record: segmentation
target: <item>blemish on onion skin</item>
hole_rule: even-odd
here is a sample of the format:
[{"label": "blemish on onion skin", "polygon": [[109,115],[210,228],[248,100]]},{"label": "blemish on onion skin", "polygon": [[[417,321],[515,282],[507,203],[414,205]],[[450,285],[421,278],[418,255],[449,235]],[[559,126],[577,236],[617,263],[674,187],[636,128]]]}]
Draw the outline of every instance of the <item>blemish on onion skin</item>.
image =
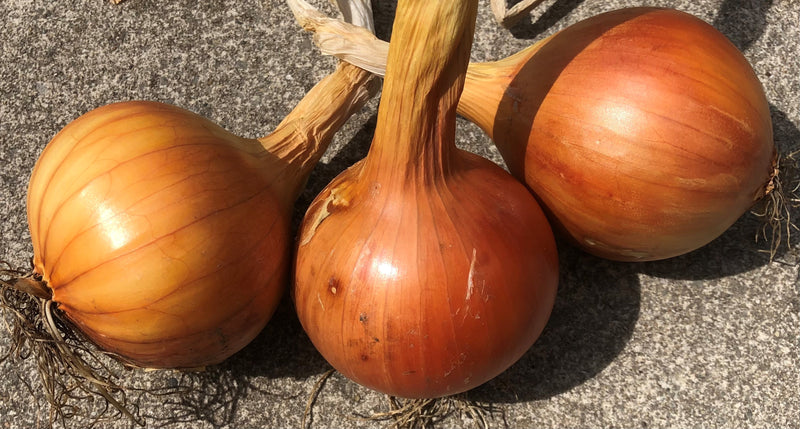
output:
[{"label": "blemish on onion skin", "polygon": [[[307,226],[303,231],[303,238],[299,245],[303,246],[309,243],[324,220],[333,213],[343,208],[349,207],[350,203],[349,199],[347,195],[346,189],[333,188],[323,200],[317,202],[309,209],[309,213],[313,213]],[[312,209],[321,206],[318,210]]]},{"label": "blemish on onion skin", "polygon": [[375,198],[379,195],[381,187],[381,184],[378,182],[374,182],[370,187],[370,198],[374,199]]},{"label": "blemish on onion skin", "polygon": [[468,276],[467,290],[465,300],[469,300],[472,295],[474,287],[474,278],[476,259],[476,250],[474,247],[473,250]]},{"label": "blemish on onion skin", "polygon": [[336,295],[338,291],[339,284],[339,280],[335,277],[332,276],[329,280],[328,284],[330,293],[334,295]]},{"label": "blemish on onion skin", "polygon": [[363,325],[364,324],[368,321],[368,317],[366,313],[362,312],[359,316],[359,323],[360,321]]},{"label": "blemish on onion skin", "polygon": [[317,294],[317,299],[323,311],[325,310],[325,305],[324,307],[323,301],[322,301],[320,296],[318,292]]},{"label": "blemish on onion skin", "polygon": [[603,249],[614,252],[620,255],[627,256],[636,259],[642,259],[650,256],[650,253],[642,251],[631,249],[623,249],[615,248],[604,243],[593,239],[588,237],[584,237],[583,240],[584,244],[590,247],[595,248]]},{"label": "blemish on onion skin", "polygon": [[451,365],[450,369],[444,373],[444,377],[448,377],[454,370],[461,366],[465,362],[467,357],[465,353],[461,353],[459,356],[458,360],[452,362]]},{"label": "blemish on onion skin", "polygon": [[223,328],[217,328],[215,331],[216,336],[218,337],[219,343],[223,350],[224,350],[228,349],[228,345],[229,341],[227,336],[223,330],[221,329]]}]

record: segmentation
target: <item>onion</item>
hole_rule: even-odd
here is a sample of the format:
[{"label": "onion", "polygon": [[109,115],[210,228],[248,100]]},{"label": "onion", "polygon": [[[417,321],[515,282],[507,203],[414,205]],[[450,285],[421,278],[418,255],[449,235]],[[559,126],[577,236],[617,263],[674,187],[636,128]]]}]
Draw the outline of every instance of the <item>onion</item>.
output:
[{"label": "onion", "polygon": [[[773,188],[777,153],[773,143],[769,106],[760,83],[746,59],[725,36],[700,19],[678,10],[651,8],[628,8],[601,14],[578,23],[518,53],[500,61],[470,65],[458,112],[477,124],[494,140],[511,173],[526,183],[542,203],[555,227],[584,250],[609,259],[636,261],[664,259],[697,249],[720,235]],[[361,31],[330,26],[320,21],[304,25],[319,32],[317,39],[326,51],[380,74],[387,46]]]},{"label": "onion", "polygon": [[156,368],[189,368],[217,364],[249,343],[269,320],[286,286],[290,262],[290,219],[292,206],[313,167],[342,123],[369,99],[369,73],[344,64],[317,85],[270,135],[259,140],[237,137],[203,117],[172,105],[143,101],[122,102],[100,107],[74,120],[54,137],[37,161],[30,180],[27,203],[29,223],[34,253],[34,269],[42,296],[53,301],[63,315],[99,347],[134,365]]},{"label": "onion", "polygon": [[[572,26],[543,43],[505,61],[475,68],[474,90],[465,95],[463,114],[480,125],[494,139],[510,170],[530,186],[560,228],[581,247],[594,254],[617,260],[654,260],[680,255],[701,247],[723,233],[758,200],[764,196],[771,181],[776,159],[768,101],[753,70],[737,48],[712,26],[688,14],[670,9],[632,8],[603,14]],[[487,88],[504,84],[503,94]]]},{"label": "onion", "polygon": [[496,164],[455,147],[456,103],[461,92],[469,56],[477,10],[477,0],[441,2],[398,2],[386,75],[374,138],[367,157],[336,177],[312,202],[299,230],[293,296],[300,321],[316,348],[340,373],[374,390],[407,398],[434,398],[466,391],[496,376],[520,358],[541,333],[553,306],[558,282],[557,253],[553,235],[544,213],[524,186]]}]

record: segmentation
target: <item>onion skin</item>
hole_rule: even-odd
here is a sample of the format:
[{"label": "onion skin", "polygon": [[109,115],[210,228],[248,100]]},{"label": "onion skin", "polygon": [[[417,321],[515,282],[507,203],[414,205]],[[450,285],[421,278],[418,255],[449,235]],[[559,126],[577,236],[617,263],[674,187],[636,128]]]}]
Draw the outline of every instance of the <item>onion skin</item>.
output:
[{"label": "onion skin", "polygon": [[703,246],[719,236],[768,191],[776,162],[769,106],[760,83],[746,59],[726,37],[705,22],[686,13],[670,9],[632,8],[610,12],[582,21],[513,56],[494,63],[472,64],[458,112],[479,125],[493,139],[512,173],[526,183],[538,197],[555,226],[584,250],[605,258],[627,261],[657,260],[680,255]]},{"label": "onion skin", "polygon": [[369,98],[362,87],[373,80],[353,66],[344,65],[318,85],[270,135],[261,139],[240,138],[199,115],[171,105],[144,101],[121,102],[100,107],[74,120],[55,136],[39,158],[30,179],[27,206],[34,253],[34,270],[52,291],[52,299],[75,326],[102,349],[119,355],[121,359],[137,366],[156,368],[195,368],[219,363],[248,344],[269,321],[288,283],[291,244],[290,219],[293,204],[310,171],[341,124]]},{"label": "onion skin", "polygon": [[389,68],[384,85],[373,143],[367,157],[335,178],[310,205],[299,231],[293,296],[300,321],[316,348],[338,371],[358,383],[387,394],[409,398],[433,398],[463,392],[490,380],[518,360],[542,332],[551,312],[557,290],[558,262],[555,241],[546,217],[527,189],[495,163],[455,148],[455,107],[464,81],[478,1],[399,2],[389,55]]}]

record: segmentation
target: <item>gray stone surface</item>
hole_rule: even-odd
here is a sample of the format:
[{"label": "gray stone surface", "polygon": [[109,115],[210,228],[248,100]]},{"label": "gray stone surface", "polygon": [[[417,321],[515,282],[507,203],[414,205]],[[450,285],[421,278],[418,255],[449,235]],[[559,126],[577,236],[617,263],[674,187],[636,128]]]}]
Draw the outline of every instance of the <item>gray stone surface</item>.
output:
[{"label": "gray stone surface", "polygon": [[[606,262],[561,245],[562,278],[554,315],[539,342],[511,369],[472,393],[472,398],[497,404],[506,414],[489,422],[496,427],[793,427],[800,425],[800,316],[797,241],[770,263],[754,239],[760,224],[747,214],[720,238],[696,252],[667,261],[638,264]],[[26,225],[25,205],[26,187],[31,168],[50,137],[71,120],[94,107],[118,100],[147,99],[172,103],[207,116],[237,134],[253,137],[268,133],[314,83],[333,69],[334,62],[312,50],[309,36],[298,29],[283,2],[277,0],[203,1],[128,0],[117,7],[103,0],[0,0],[0,259],[25,266],[32,252]],[[195,390],[184,395],[151,396],[132,393],[150,426],[196,428],[219,427],[300,427],[308,392],[328,367],[302,332],[287,301],[254,343],[222,365],[202,373],[122,371],[120,382],[129,386],[159,388],[190,384]],[[677,7],[713,23],[742,49],[763,82],[772,108],[776,142],[784,151],[800,142],[800,3],[794,0],[591,0],[547,0],[511,32],[496,26],[486,1],[482,0],[473,60],[499,59],[579,19],[618,7],[647,4]],[[0,427],[36,427],[47,422],[48,412],[32,362],[0,362]],[[316,401],[314,427],[380,427],[388,424],[363,422],[354,416],[386,410],[385,398],[334,374]],[[377,103],[373,101],[342,130],[310,180],[296,211],[298,218],[314,194],[340,171],[366,153]],[[498,161],[498,154],[477,128],[460,120],[458,145]],[[385,38],[389,32],[394,2],[376,3],[378,34]],[[441,423],[442,427],[470,426],[475,422],[454,417]],[[8,350],[8,334],[0,332],[0,353]],[[68,427],[86,427],[87,421],[79,418],[65,422]],[[103,427],[129,427],[129,421],[102,422]]]}]

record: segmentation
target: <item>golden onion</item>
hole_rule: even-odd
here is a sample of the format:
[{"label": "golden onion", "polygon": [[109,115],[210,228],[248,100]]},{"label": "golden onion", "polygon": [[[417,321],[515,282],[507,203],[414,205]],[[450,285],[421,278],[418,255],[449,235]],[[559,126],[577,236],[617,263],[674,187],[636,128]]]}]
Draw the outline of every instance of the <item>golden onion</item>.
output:
[{"label": "golden onion", "polygon": [[74,120],[55,136],[38,159],[30,179],[27,203],[29,225],[34,249],[34,271],[48,289],[60,312],[103,350],[113,352],[127,362],[144,367],[169,368],[198,367],[218,363],[248,344],[269,320],[287,284],[290,249],[290,219],[292,207],[311,170],[345,120],[370,98],[372,78],[356,67],[344,64],[318,84],[270,135],[258,140],[238,137],[199,115],[168,104],[144,101],[121,102],[97,108]]}]

